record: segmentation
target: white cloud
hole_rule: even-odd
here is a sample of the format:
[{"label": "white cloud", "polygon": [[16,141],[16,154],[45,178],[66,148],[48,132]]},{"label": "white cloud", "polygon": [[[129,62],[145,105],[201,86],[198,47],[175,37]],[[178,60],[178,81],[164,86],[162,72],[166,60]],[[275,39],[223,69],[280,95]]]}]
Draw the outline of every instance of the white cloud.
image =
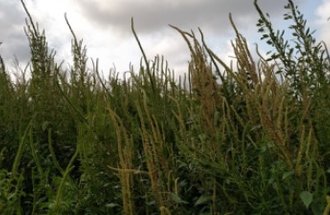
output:
[{"label": "white cloud", "polygon": [[319,6],[316,11],[317,18],[317,22],[316,22],[319,27],[320,37],[320,39],[327,43],[328,47],[330,47],[330,19],[329,21],[330,13],[330,1],[326,0],[323,0],[323,1]]}]

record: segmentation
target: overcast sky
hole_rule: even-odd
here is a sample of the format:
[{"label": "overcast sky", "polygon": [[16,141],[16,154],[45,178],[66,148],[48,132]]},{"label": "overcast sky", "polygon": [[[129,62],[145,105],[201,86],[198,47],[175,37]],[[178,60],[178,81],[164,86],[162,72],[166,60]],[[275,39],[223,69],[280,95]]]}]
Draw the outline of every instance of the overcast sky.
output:
[{"label": "overcast sky", "polygon": [[[231,12],[239,29],[248,39],[251,46],[257,42],[261,44],[255,25],[258,17],[253,5],[253,0],[25,0],[34,20],[38,22],[41,29],[45,29],[49,47],[56,50],[58,61],[65,59],[65,65],[69,64],[71,57],[71,35],[64,19],[65,12],[78,38],[82,38],[88,49],[87,55],[91,58],[99,58],[101,69],[106,70],[110,67],[116,66],[117,71],[128,71],[130,62],[137,64],[140,59],[141,55],[130,28],[130,18],[134,17],[136,30],[148,57],[152,59],[155,54],[164,55],[169,62],[171,67],[178,71],[183,70],[189,59],[189,55],[187,47],[180,35],[167,25],[172,24],[184,30],[196,30],[199,26],[203,31],[210,46],[215,50],[217,54],[225,58],[231,55],[230,39],[234,39],[234,34],[228,19],[228,14]],[[0,53],[8,64],[12,64],[14,56],[23,64],[27,62],[29,58],[28,41],[23,30],[26,16],[19,0],[0,0],[0,40],[4,44],[0,45]],[[317,30],[317,38],[330,44],[330,23],[327,19],[330,15],[330,0],[295,0],[297,4],[308,19],[311,27]],[[271,15],[272,19],[278,28],[286,25],[282,20],[286,0],[259,0],[260,6]]]}]

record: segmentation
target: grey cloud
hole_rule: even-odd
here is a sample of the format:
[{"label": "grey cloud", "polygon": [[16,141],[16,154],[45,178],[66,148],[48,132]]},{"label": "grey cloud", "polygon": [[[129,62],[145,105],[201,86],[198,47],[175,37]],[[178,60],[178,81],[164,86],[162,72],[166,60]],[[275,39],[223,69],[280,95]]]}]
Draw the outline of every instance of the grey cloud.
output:
[{"label": "grey cloud", "polygon": [[5,40],[2,47],[5,55],[8,58],[10,58],[14,56],[21,60],[26,61],[29,59],[30,55],[30,53],[28,45],[28,40],[25,35],[22,29],[20,32],[14,32],[10,35],[8,40]]},{"label": "grey cloud", "polygon": [[19,1],[12,1],[0,0],[0,27],[1,31],[0,32],[0,41],[3,43],[0,47],[0,53],[4,59],[9,59],[15,56],[20,60],[25,61],[29,58],[28,41],[24,32],[23,27],[25,23],[25,14],[22,9]]},{"label": "grey cloud", "polygon": [[[253,0],[206,0],[184,1],[176,0],[178,6],[173,6],[176,4],[169,4],[162,0],[102,0],[108,4],[114,3],[118,6],[115,10],[111,10],[101,7],[99,3],[101,0],[96,1],[88,0],[80,0],[73,3],[81,9],[81,13],[91,22],[86,25],[92,24],[97,28],[96,33],[105,28],[114,28],[116,32],[120,37],[125,35],[131,37],[130,26],[130,18],[134,17],[136,28],[138,34],[145,34],[167,36],[166,31],[170,31],[168,24],[172,24],[186,30],[195,29],[198,27],[202,28],[206,36],[210,35],[215,37],[220,36],[224,36],[232,31],[228,19],[229,12],[231,12],[240,30],[250,30],[255,32],[255,22],[257,17],[257,13],[253,5]],[[21,61],[28,61],[30,55],[28,45],[28,41],[23,30],[24,22],[26,16],[19,1],[17,0],[0,0],[0,42],[4,42],[0,47],[0,54],[6,59],[12,59],[14,55]],[[264,10],[270,13],[273,18],[279,17],[284,12],[283,7],[288,0],[259,0],[260,4]],[[62,37],[52,40],[52,46],[58,50],[63,48],[64,44]],[[307,0],[297,0],[298,5],[302,5]],[[178,36],[178,40],[182,39]]]},{"label": "grey cloud", "polygon": [[[229,29],[228,14],[231,12],[236,20],[243,21],[247,19],[256,21],[257,13],[253,5],[253,0],[207,0],[196,3],[185,2],[177,7],[160,0],[151,2],[139,1],[133,1],[126,5],[123,3],[116,2],[116,5],[123,4],[114,11],[103,8],[97,3],[87,0],[80,0],[80,6],[85,16],[90,20],[101,27],[111,26],[122,32],[129,32],[130,21],[130,17],[134,17],[136,27],[140,33],[147,33],[157,31],[168,26],[169,23],[180,27],[189,29],[199,27],[203,29],[217,29],[216,32],[225,32]],[[260,4],[264,10],[276,16],[283,13],[283,7],[287,0],[259,0]],[[255,23],[250,24],[254,27]],[[302,2],[305,0],[301,0],[297,2]]]}]

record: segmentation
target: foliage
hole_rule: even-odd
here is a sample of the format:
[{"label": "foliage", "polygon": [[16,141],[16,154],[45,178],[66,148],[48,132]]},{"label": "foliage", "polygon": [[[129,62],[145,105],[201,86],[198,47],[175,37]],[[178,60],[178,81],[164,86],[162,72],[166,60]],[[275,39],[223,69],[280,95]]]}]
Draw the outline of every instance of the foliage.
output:
[{"label": "foliage", "polygon": [[[139,71],[131,71],[120,78],[118,73],[112,70],[108,78],[101,78],[97,60],[92,69],[87,68],[87,52],[82,41],[78,40],[68,20],[68,27],[72,34],[72,49],[73,65],[68,71],[54,61],[55,52],[49,51],[45,32],[40,32],[22,0],[28,17],[26,31],[31,51],[30,67],[14,80],[10,79],[4,61],[0,59],[0,214],[223,214],[326,214],[329,210],[330,139],[329,56],[323,43],[317,43],[303,16],[293,1],[288,0],[284,19],[292,22],[289,28],[293,40],[284,38],[284,31],[276,31],[270,20],[255,1],[255,5],[260,17],[257,26],[262,35],[261,39],[271,46],[269,58],[259,55],[258,61],[253,58],[245,39],[238,31],[230,15],[230,21],[237,37],[231,42],[236,58],[236,66],[228,66],[206,45],[202,31],[196,36],[194,32],[187,32],[171,25],[188,45],[191,55],[187,75],[176,79],[163,58],[158,56],[152,60],[148,59],[132,24],[132,31],[143,56]],[[27,71],[31,72],[31,79],[24,78]]]}]

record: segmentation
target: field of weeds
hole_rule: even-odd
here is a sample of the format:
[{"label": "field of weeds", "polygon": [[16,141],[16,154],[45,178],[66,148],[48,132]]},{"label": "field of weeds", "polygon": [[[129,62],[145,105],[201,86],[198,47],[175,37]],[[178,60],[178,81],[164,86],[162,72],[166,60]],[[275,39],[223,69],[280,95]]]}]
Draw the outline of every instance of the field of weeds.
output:
[{"label": "field of weeds", "polygon": [[[27,9],[27,34],[31,51],[30,65],[16,80],[11,79],[2,58],[0,62],[0,214],[172,214],[328,214],[330,209],[330,60],[325,44],[317,42],[306,24],[306,20],[292,1],[288,0],[284,17],[290,24],[290,44],[279,30],[273,29],[271,21],[255,1],[256,10],[260,18],[257,25],[262,38],[260,42],[267,42],[273,49],[267,58],[258,54],[259,59],[254,59],[245,39],[239,32],[230,18],[236,37],[231,43],[237,60],[235,65],[226,65],[205,43],[202,31],[193,33],[172,26],[186,42],[190,50],[191,58],[185,77],[175,78],[162,57],[147,60],[132,21],[132,32],[144,56],[139,71],[131,71],[129,78],[120,78],[120,74],[113,72],[106,78],[101,78],[96,61],[93,68],[87,68],[86,49],[73,32],[68,20],[68,26],[72,33],[72,52],[73,64],[70,70],[65,70],[55,62],[53,52],[49,51],[44,33],[38,30]],[[31,78],[26,78],[27,73],[31,73]]]}]

